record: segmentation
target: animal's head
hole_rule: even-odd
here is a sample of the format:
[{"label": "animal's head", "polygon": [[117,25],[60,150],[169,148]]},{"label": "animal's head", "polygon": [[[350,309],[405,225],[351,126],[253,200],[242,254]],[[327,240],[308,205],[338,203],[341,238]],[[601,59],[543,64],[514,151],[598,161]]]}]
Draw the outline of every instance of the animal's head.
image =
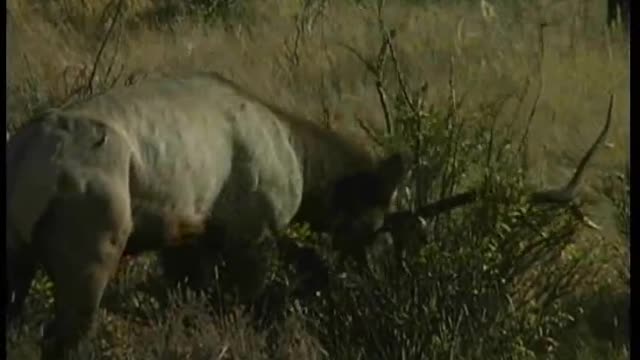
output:
[{"label": "animal's head", "polygon": [[406,171],[405,160],[400,154],[394,154],[383,159],[371,168],[341,178],[332,185],[333,189],[327,193],[329,206],[330,230],[333,236],[334,247],[346,255],[359,260],[363,260],[365,248],[374,240],[376,232],[382,227],[396,190]]}]

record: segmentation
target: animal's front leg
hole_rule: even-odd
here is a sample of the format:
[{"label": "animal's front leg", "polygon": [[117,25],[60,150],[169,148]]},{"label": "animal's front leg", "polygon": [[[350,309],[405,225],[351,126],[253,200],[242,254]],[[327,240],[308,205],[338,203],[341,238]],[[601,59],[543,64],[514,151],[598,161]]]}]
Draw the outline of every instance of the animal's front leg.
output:
[{"label": "animal's front leg", "polygon": [[18,244],[7,248],[7,281],[8,285],[7,298],[7,307],[6,314],[8,323],[11,324],[16,317],[20,314],[25,300],[29,292],[36,270],[36,259],[32,247],[26,244]]},{"label": "animal's front leg", "polygon": [[[68,359],[76,350],[81,340],[92,333],[93,327],[103,293],[108,281],[118,264],[118,257],[114,254],[97,259],[81,258],[87,255],[79,251],[74,260],[66,256],[67,261],[50,261],[56,263],[49,267],[49,272],[54,280],[55,312],[55,318],[47,327],[44,336],[42,350],[42,359]],[[97,242],[95,251],[99,251],[100,245],[110,241],[107,235],[102,235]]]},{"label": "animal's front leg", "polygon": [[[112,247],[114,233],[106,232],[92,237],[79,236],[75,239],[82,239],[86,241],[84,246],[79,246],[74,250],[63,245],[59,251],[52,250],[48,252],[47,269],[54,282],[55,310],[55,317],[53,322],[49,324],[44,335],[42,351],[42,359],[66,359],[74,353],[80,341],[92,332],[93,326],[104,290],[119,261],[119,255],[118,250]],[[56,236],[57,240],[63,239]]]},{"label": "animal's front leg", "polygon": [[267,231],[263,231],[260,235],[254,237],[246,236],[230,236],[225,242],[224,256],[227,262],[229,276],[231,281],[236,289],[240,300],[244,302],[251,302],[257,299],[263,292],[269,272],[274,249],[274,239]]},{"label": "animal's front leg", "polygon": [[122,198],[97,194],[81,194],[68,198],[55,201],[39,226],[36,241],[43,258],[43,263],[54,284],[55,316],[54,321],[47,327],[43,341],[42,359],[67,359],[75,353],[81,340],[91,333],[105,287],[117,268],[126,241],[131,231],[131,226],[127,200]]}]

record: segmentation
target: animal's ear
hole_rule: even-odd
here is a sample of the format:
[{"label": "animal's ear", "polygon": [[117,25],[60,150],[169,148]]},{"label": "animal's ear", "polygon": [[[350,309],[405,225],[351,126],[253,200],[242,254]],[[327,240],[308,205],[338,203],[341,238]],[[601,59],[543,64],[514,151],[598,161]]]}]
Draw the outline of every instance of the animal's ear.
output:
[{"label": "animal's ear", "polygon": [[390,197],[406,174],[408,168],[407,163],[407,159],[400,153],[395,153],[388,156],[381,161],[378,166],[378,173],[383,182],[385,193]]}]

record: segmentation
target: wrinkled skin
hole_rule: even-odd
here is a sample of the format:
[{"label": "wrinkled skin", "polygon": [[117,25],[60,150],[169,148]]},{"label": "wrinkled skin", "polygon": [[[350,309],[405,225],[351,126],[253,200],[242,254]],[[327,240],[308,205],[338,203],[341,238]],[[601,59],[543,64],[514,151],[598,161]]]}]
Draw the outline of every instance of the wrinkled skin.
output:
[{"label": "wrinkled skin", "polygon": [[8,318],[17,316],[28,292],[36,264],[42,264],[54,283],[55,318],[45,331],[42,359],[67,358],[91,329],[106,285],[124,253],[160,251],[167,276],[176,281],[189,276],[192,286],[206,286],[206,270],[213,253],[223,254],[241,299],[254,299],[263,289],[269,256],[265,252],[274,244],[273,236],[293,220],[308,221],[314,229],[334,233],[334,244],[348,256],[363,257],[366,241],[381,226],[392,195],[404,171],[399,155],[377,160],[338,135],[266,103],[216,74],[198,74],[184,78],[149,80],[127,88],[112,91],[66,107],[46,112],[18,131],[7,143],[7,208]]}]

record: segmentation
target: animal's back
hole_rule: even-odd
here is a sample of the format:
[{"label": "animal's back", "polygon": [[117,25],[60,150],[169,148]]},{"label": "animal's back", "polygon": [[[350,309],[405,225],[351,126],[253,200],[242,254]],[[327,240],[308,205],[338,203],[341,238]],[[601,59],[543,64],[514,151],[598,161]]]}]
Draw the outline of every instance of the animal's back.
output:
[{"label": "animal's back", "polygon": [[264,207],[273,207],[270,221],[277,221],[276,226],[283,226],[295,212],[299,203],[302,189],[300,164],[290,141],[290,129],[276,114],[215,75],[197,74],[187,77],[148,80],[131,87],[113,90],[62,109],[63,113],[73,117],[92,119],[106,123],[122,132],[130,143],[137,161],[132,176],[132,195],[134,204],[202,217],[211,213],[225,221],[238,219],[238,215],[252,216],[252,204],[256,216],[265,212]]}]

